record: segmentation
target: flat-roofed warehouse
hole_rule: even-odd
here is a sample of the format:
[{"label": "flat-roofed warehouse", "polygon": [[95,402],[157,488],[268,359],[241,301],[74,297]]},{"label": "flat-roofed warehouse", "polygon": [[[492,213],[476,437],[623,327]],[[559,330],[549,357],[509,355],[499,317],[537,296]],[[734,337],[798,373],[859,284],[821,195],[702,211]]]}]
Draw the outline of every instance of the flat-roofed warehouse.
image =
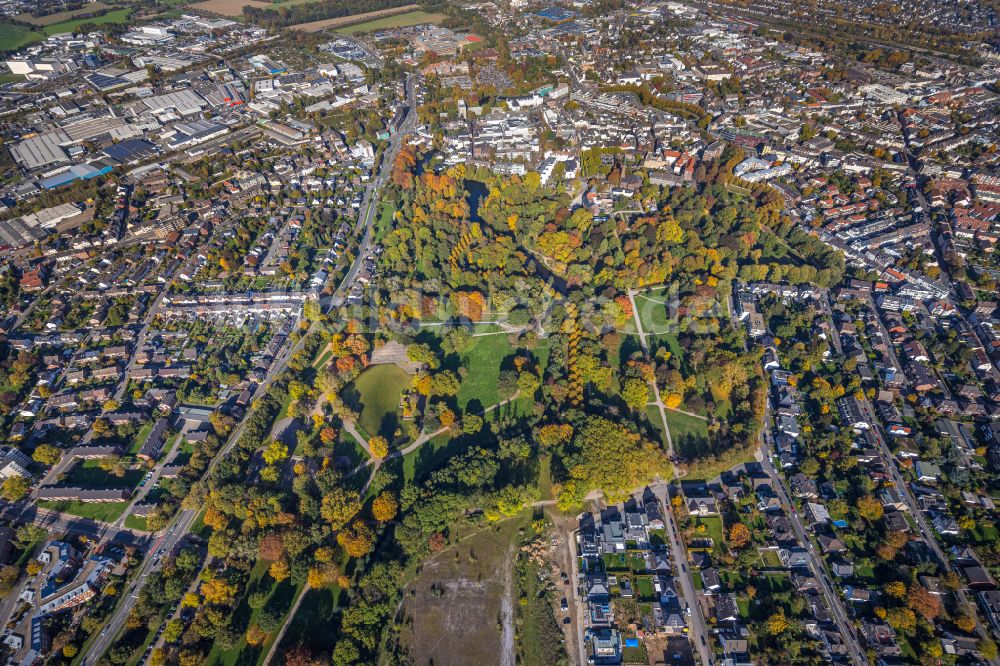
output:
[{"label": "flat-roofed warehouse", "polygon": [[68,137],[70,141],[77,143],[85,141],[111,132],[116,129],[124,126],[128,123],[122,118],[110,117],[106,116],[82,120],[68,124],[62,125],[62,130]]},{"label": "flat-roofed warehouse", "polygon": [[199,113],[208,104],[201,96],[190,90],[181,90],[147,98],[142,101],[153,114],[161,114],[171,109],[183,116]]},{"label": "flat-roofed warehouse", "polygon": [[68,161],[67,156],[61,146],[73,143],[70,138],[61,128],[56,130],[37,135],[23,140],[11,148],[11,154],[16,161],[27,169],[32,170],[51,165],[58,164]]},{"label": "flat-roofed warehouse", "polygon": [[45,238],[47,234],[42,228],[35,226],[31,226],[25,223],[22,218],[15,218],[10,220],[0,221],[0,246],[20,247],[32,244]]},{"label": "flat-roofed warehouse", "polygon": [[48,208],[23,216],[23,221],[30,226],[39,226],[45,228],[55,228],[59,223],[80,215],[82,212],[79,207],[71,203],[66,203],[60,205]]}]

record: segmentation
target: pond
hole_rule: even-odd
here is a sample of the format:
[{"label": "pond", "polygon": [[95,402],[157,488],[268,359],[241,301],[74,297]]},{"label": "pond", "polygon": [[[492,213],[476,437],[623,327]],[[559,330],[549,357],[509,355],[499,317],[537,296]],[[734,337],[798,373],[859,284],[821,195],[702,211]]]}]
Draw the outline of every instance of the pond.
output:
[{"label": "pond", "polygon": [[470,208],[470,220],[477,222],[482,220],[478,213],[481,202],[487,198],[489,193],[486,184],[480,181],[470,179],[466,179],[463,183],[468,194],[468,200]]}]

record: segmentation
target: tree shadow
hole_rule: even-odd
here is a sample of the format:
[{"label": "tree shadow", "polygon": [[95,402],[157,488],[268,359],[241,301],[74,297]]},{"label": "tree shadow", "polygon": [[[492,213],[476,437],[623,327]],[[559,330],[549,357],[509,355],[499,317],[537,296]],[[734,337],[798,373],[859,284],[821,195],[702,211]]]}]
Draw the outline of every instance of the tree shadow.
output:
[{"label": "tree shadow", "polygon": [[346,406],[353,411],[360,413],[364,406],[361,399],[361,395],[355,386],[353,381],[342,388],[340,392],[341,399]]}]

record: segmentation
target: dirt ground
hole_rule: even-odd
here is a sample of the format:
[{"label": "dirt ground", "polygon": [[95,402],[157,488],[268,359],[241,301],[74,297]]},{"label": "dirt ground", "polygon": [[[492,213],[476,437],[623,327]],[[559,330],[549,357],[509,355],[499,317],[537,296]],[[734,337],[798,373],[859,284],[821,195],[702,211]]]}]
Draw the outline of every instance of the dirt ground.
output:
[{"label": "dirt ground", "polygon": [[421,7],[416,4],[399,7],[386,9],[347,16],[321,20],[291,26],[291,28],[307,32],[315,32],[326,29],[339,27],[356,23],[361,23],[369,20],[416,10]]},{"label": "dirt ground", "polygon": [[513,602],[512,562],[517,546],[517,530],[528,522],[526,517],[518,517],[487,528],[442,551],[425,562],[420,573],[404,590],[403,612],[404,624],[411,623],[400,638],[417,666],[460,666],[475,664],[505,666],[514,662],[512,639],[513,633],[511,611]]},{"label": "dirt ground", "polygon": [[[683,636],[650,639],[646,641],[646,648],[650,666],[696,666],[691,644],[687,638]],[[675,656],[680,657],[675,660]]]},{"label": "dirt ground", "polygon": [[[563,596],[567,599],[569,610],[565,613],[557,608],[556,613],[564,632],[567,650],[573,663],[584,658],[585,652],[580,640],[583,634],[583,616],[585,609],[581,599],[577,593],[575,572],[577,568],[575,549],[575,531],[580,527],[576,518],[562,514],[552,506],[546,511],[546,515],[553,523],[554,544],[549,557],[555,568],[552,580],[557,580],[563,589]],[[561,573],[565,573],[568,579],[566,583],[562,582]],[[570,624],[561,624],[566,616],[571,620]]]},{"label": "dirt ground", "polygon": [[248,5],[258,8],[266,8],[275,6],[271,3],[258,0],[203,0],[205,1],[188,5],[189,9],[194,9],[229,17],[241,16],[243,7]]}]

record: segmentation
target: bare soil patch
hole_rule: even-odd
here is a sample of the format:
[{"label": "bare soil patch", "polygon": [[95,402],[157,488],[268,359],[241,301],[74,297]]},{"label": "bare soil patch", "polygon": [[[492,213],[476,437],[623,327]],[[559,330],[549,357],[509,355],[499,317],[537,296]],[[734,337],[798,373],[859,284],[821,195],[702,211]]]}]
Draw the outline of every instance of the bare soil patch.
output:
[{"label": "bare soil patch", "polygon": [[[419,9],[420,5],[413,4],[404,6],[375,11],[353,15],[322,20],[299,24],[290,27],[297,30],[308,32],[315,32],[329,28],[334,28],[367,21],[373,19],[409,12]],[[208,2],[227,2],[231,0],[208,0]]]},{"label": "bare soil patch", "polygon": [[487,528],[428,559],[422,566],[421,573],[405,588],[403,606],[404,629],[401,639],[414,663],[419,666],[464,666],[468,664],[496,665],[512,663],[511,631],[511,567],[516,548],[518,530],[528,522],[526,517],[520,516]]}]

